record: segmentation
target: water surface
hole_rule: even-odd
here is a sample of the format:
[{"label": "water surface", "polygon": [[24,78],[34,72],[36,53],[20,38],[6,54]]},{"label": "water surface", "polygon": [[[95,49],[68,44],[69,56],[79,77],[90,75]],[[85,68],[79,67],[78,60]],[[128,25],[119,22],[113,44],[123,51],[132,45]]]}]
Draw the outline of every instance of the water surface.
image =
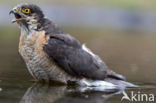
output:
[{"label": "water surface", "polygon": [[[0,86],[2,90],[0,92],[0,102],[3,103],[70,103],[68,102],[73,103],[120,103],[123,96],[123,94],[119,92],[107,92],[89,91],[83,92],[76,89],[68,88],[65,86],[51,85],[47,85],[39,84],[28,81],[14,80],[10,80],[10,78],[7,82],[7,80],[4,80],[0,82]],[[127,89],[125,92],[130,96],[132,91],[137,94],[138,94],[139,91],[140,95],[142,93],[149,95],[150,94],[156,94],[156,85],[146,84],[140,86],[142,86],[142,87],[130,89]],[[128,103],[130,102],[128,100],[124,100],[121,102]],[[144,103],[146,102],[141,102]]]}]

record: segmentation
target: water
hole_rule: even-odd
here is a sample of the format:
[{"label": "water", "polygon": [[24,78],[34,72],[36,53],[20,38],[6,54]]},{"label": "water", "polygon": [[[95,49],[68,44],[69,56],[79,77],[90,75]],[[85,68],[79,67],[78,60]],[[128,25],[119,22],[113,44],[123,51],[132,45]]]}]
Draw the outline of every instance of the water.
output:
[{"label": "water", "polygon": [[[122,98],[123,94],[118,91],[116,92],[108,92],[92,91],[88,91],[82,92],[82,88],[73,88],[65,86],[55,85],[49,85],[37,84],[33,82],[33,79],[28,72],[23,61],[18,53],[18,46],[19,30],[16,28],[4,27],[0,28],[1,33],[0,38],[0,103],[70,103],[68,102],[75,103],[120,103]],[[140,88],[128,89],[127,88],[126,92],[130,96],[132,91],[136,93],[152,94],[156,95],[156,83],[155,72],[156,48],[155,49],[156,41],[155,43],[156,38],[154,34],[150,33],[146,33],[121,31],[112,31],[88,28],[74,27],[62,27],[65,31],[71,34],[77,38],[83,43],[83,42],[104,60],[111,69],[126,76],[129,81],[140,85]],[[124,99],[124,103],[128,103],[130,102]]]},{"label": "water", "polygon": [[[39,84],[28,81],[22,81],[17,79],[13,80],[8,79],[10,80],[5,80],[0,82],[0,86],[2,89],[0,92],[0,103],[70,103],[68,102],[73,103],[120,103],[123,96],[123,94],[118,92],[104,92],[90,91],[82,92],[74,88],[66,87],[67,86],[51,85],[47,85]],[[131,89],[127,89],[125,92],[129,95],[131,95],[131,92],[137,93],[140,92],[146,94],[156,94],[156,85],[151,85],[145,84],[140,86],[142,86],[142,87]],[[129,103],[129,101],[123,99],[124,103]]]}]

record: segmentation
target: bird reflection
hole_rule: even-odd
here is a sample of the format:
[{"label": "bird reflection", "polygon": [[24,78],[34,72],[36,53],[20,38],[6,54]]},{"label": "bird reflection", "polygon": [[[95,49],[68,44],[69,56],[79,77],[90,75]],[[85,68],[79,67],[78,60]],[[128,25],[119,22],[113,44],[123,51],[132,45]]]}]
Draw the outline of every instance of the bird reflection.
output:
[{"label": "bird reflection", "polygon": [[35,84],[29,88],[28,89],[24,95],[19,103],[70,103],[68,102],[73,103],[104,103],[107,99],[112,97],[112,96],[116,94],[121,93],[119,90],[107,90],[101,91],[101,88],[98,92],[98,89],[93,87],[93,88],[80,87],[66,86],[51,85],[39,84]]}]

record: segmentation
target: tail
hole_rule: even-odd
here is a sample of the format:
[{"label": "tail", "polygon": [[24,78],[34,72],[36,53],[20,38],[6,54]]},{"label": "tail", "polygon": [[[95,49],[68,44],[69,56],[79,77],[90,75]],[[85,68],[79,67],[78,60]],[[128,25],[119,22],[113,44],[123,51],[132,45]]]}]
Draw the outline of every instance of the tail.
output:
[{"label": "tail", "polygon": [[126,78],[122,75],[116,73],[112,71],[109,71],[107,74],[107,78],[105,78],[105,81],[109,82],[118,86],[121,88],[130,88],[139,87],[136,85],[126,81]]},{"label": "tail", "polygon": [[129,82],[123,80],[119,80],[111,78],[106,78],[105,81],[109,82],[118,86],[121,88],[132,88],[139,87],[139,86]]}]

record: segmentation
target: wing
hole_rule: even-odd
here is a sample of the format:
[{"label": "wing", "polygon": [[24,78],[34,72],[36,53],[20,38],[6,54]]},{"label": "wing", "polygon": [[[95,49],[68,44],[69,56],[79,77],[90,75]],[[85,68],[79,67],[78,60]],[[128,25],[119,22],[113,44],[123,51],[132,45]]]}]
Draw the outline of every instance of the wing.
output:
[{"label": "wing", "polygon": [[110,71],[112,70],[107,69],[107,67],[104,63],[100,58],[93,54],[89,51],[85,50],[78,41],[74,38],[67,34],[59,34],[55,35],[51,35],[49,40],[48,40],[46,45],[44,46],[44,50],[50,58],[53,61],[66,72],[71,75],[74,76],[81,78],[83,77],[93,79],[99,80],[103,80],[107,77],[109,77],[119,79],[123,79],[125,78],[120,75],[116,74],[117,73]]}]

